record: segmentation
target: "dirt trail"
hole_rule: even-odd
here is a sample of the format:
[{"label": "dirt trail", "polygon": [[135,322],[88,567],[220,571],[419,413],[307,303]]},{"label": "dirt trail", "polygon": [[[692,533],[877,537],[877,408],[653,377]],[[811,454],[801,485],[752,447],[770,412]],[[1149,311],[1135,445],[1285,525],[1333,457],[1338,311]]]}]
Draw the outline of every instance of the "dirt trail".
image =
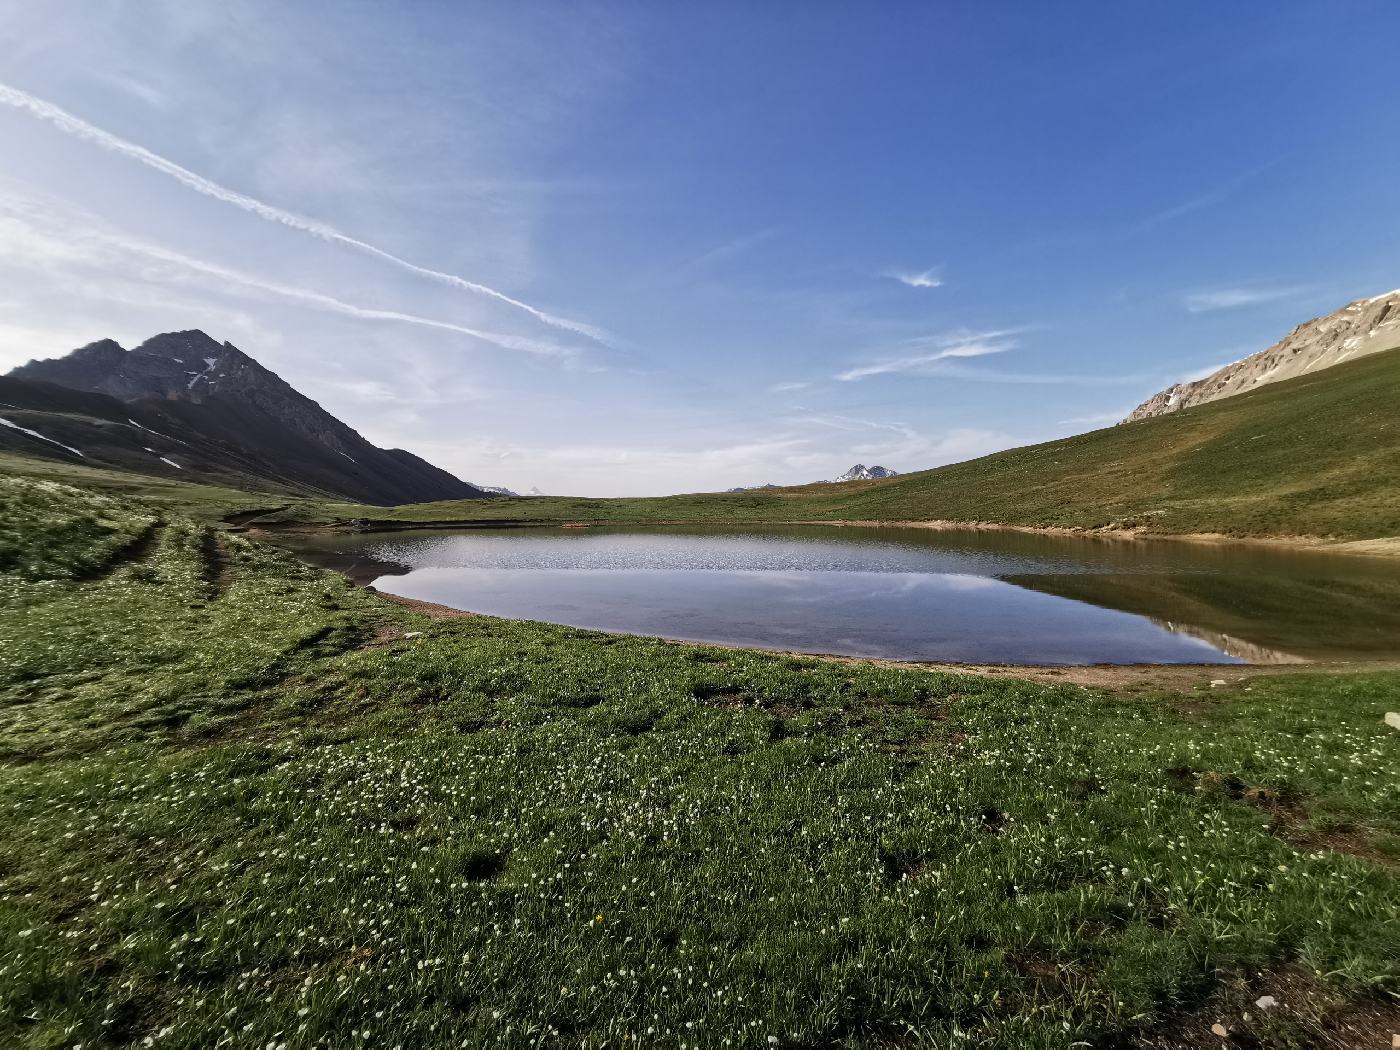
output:
[{"label": "dirt trail", "polygon": [[212,598],[218,599],[226,592],[233,581],[235,574],[233,562],[222,540],[215,530],[207,529],[202,534],[201,543],[205,578]]},{"label": "dirt trail", "polygon": [[79,575],[76,579],[84,583],[99,583],[109,578],[124,566],[134,563],[147,561],[158,547],[166,527],[165,521],[155,520],[131,542],[118,550],[105,562]]},{"label": "dirt trail", "polygon": [[374,592],[381,598],[423,615],[431,619],[442,620],[472,617],[478,614],[434,603],[394,595],[377,591],[372,588],[365,588]]}]

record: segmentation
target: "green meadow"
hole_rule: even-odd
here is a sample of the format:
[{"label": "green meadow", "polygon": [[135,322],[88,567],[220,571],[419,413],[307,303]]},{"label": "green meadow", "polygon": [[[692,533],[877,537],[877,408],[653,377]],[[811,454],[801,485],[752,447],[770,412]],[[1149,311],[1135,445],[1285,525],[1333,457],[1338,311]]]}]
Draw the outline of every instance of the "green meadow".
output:
[{"label": "green meadow", "polygon": [[1381,722],[1400,696],[1400,675],[1230,672],[1225,687],[1158,688],[1136,693],[710,648],[481,617],[430,619],[271,548],[172,512],[170,503],[12,476],[0,485],[0,1042],[10,1046],[705,1046],[1171,1046],[1222,1023],[1241,1046],[1352,1046],[1400,1018],[1400,735]]}]

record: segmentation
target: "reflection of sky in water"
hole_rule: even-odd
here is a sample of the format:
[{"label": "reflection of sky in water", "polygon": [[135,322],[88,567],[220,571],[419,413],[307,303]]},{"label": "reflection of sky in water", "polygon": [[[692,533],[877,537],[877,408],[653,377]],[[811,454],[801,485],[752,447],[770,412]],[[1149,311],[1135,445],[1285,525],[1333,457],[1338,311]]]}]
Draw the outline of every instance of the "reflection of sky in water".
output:
[{"label": "reflection of sky in water", "polygon": [[381,579],[376,586],[391,593],[510,618],[539,619],[589,628],[732,644],[878,657],[976,662],[1059,663],[1130,662],[1233,662],[1216,648],[1191,636],[1172,633],[1145,618],[1035,592],[991,578],[954,575],[828,571],[625,569],[534,569],[431,567]]},{"label": "reflection of sky in water", "polygon": [[756,534],[704,535],[613,533],[590,531],[573,534],[523,532],[403,538],[395,537],[369,546],[369,555],[418,567],[608,570],[769,571],[823,572],[827,571],[968,573],[982,576],[1032,572],[1070,572],[1090,570],[1084,560],[1050,555],[1028,556],[993,550],[940,549],[885,542],[859,542]]}]

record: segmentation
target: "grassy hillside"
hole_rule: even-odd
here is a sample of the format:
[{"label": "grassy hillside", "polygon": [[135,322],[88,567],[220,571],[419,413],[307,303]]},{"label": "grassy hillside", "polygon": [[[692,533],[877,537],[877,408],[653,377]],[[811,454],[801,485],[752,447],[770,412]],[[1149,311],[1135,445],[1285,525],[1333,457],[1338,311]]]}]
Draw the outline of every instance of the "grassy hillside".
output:
[{"label": "grassy hillside", "polygon": [[[1396,1021],[1400,751],[1380,717],[1400,690],[1400,675],[1232,675],[1234,687],[1128,699],[1071,687],[785,658],[483,618],[430,620],[267,548],[141,503],[22,479],[0,479],[6,556],[0,600],[0,1042],[10,1046],[153,1045],[532,1045],[544,1039],[579,1045],[947,1045],[959,1038],[1013,1048],[1185,1038],[1222,1021],[1250,1045],[1345,1046]],[[1263,993],[1285,1004],[1263,1015],[1250,1004]]]},{"label": "grassy hillside", "polygon": [[[1400,351],[1392,351],[1189,410],[891,479],[734,494],[702,494],[650,499],[539,499],[425,504],[367,515],[388,520],[507,519],[642,522],[648,521],[949,520],[1081,528],[1140,527],[1163,533],[1217,532],[1243,536],[1306,535],[1365,538],[1400,535]],[[346,508],[324,508],[329,515],[366,516]]]}]

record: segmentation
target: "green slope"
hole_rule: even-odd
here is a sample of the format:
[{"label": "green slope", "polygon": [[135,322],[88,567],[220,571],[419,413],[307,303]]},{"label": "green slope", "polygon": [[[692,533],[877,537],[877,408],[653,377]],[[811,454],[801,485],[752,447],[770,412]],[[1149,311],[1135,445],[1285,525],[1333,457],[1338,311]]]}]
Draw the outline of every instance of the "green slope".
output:
[{"label": "green slope", "polygon": [[440,503],[398,508],[382,517],[387,520],[510,519],[640,522],[646,521],[949,520],[1079,528],[1144,527],[1162,533],[1216,532],[1247,536],[1310,535],[1355,539],[1400,535],[1400,350],[1392,351],[1181,412],[882,481],[810,486],[739,494],[700,494],[648,499],[506,499],[483,504]]},{"label": "green slope", "polygon": [[0,451],[0,478],[29,479],[60,483],[96,493],[134,498],[149,506],[170,509],[203,522],[215,522],[232,515],[279,508],[311,518],[324,514],[323,503],[283,492],[260,492],[59,461]]}]

